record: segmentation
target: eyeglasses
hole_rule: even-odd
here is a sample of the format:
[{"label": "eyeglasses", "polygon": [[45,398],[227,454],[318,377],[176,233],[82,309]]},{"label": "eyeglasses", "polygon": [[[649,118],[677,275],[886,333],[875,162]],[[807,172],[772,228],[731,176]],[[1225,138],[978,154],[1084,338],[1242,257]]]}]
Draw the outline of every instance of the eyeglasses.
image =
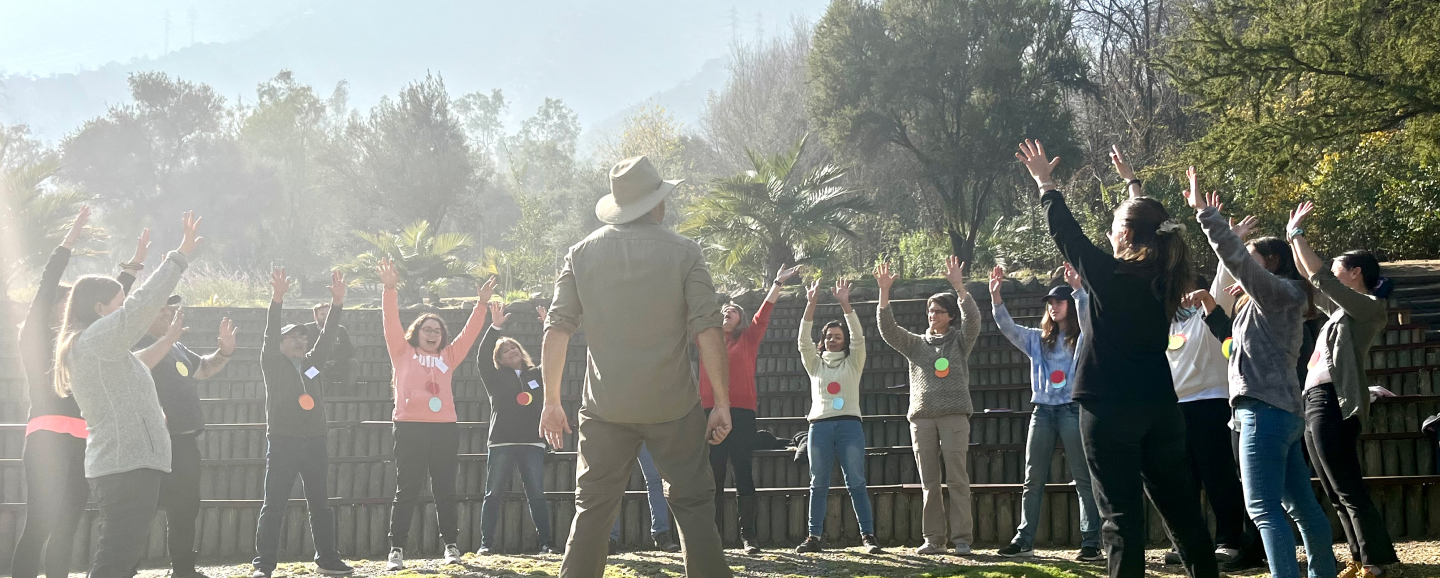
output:
[{"label": "eyeglasses", "polygon": [[420,333],[427,335],[433,335],[437,336],[443,334],[442,330],[438,328],[427,327],[423,327],[419,329]]}]

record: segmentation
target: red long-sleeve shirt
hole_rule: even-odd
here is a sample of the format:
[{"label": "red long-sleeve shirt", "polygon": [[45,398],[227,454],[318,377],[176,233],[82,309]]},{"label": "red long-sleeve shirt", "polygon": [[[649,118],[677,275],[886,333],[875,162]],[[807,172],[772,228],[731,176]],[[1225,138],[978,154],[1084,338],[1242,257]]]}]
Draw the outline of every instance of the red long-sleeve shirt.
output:
[{"label": "red long-sleeve shirt", "polygon": [[[751,325],[734,337],[726,340],[729,369],[729,390],[731,408],[757,410],[757,396],[755,378],[758,351],[758,347],[765,334],[774,304],[766,300],[754,315]],[[702,362],[700,366],[700,391],[703,407],[708,409],[714,407],[714,401],[711,384]]]}]

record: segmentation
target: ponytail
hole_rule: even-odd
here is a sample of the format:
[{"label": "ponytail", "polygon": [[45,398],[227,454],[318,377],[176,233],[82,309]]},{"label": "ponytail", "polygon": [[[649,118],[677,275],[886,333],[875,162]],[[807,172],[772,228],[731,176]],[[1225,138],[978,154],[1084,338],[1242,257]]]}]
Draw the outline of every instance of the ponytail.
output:
[{"label": "ponytail", "polygon": [[1186,226],[1174,220],[1160,202],[1150,197],[1137,197],[1125,201],[1115,210],[1115,219],[1123,222],[1130,235],[1128,244],[1116,252],[1122,271],[1152,278],[1152,292],[1164,302],[1166,318],[1173,319],[1180,308],[1187,288],[1194,285],[1194,274],[1187,245],[1182,237]]},{"label": "ponytail", "polygon": [[96,311],[97,305],[109,302],[123,290],[122,286],[112,278],[92,275],[80,277],[74,284],[67,302],[59,337],[57,341],[53,370],[55,392],[61,397],[68,397],[71,393],[71,375],[68,358],[75,341],[81,333],[101,317]]},{"label": "ponytail", "polygon": [[1335,258],[1346,269],[1360,268],[1363,284],[1377,298],[1387,298],[1393,289],[1393,282],[1388,278],[1382,277],[1378,260],[1369,250],[1352,250]]}]

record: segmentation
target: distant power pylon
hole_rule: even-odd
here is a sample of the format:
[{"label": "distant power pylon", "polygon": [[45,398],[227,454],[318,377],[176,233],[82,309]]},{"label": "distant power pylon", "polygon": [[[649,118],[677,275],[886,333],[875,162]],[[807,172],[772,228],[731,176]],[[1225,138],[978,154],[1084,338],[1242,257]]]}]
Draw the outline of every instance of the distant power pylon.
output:
[{"label": "distant power pylon", "polygon": [[195,42],[195,38],[198,20],[198,12],[195,6],[191,6],[188,11],[187,17],[189,26],[190,38],[188,43],[192,46]]},{"label": "distant power pylon", "polygon": [[168,54],[169,50],[169,43],[171,27],[171,17],[169,11],[165,10],[163,14],[164,30],[164,38],[162,55],[164,54]]}]

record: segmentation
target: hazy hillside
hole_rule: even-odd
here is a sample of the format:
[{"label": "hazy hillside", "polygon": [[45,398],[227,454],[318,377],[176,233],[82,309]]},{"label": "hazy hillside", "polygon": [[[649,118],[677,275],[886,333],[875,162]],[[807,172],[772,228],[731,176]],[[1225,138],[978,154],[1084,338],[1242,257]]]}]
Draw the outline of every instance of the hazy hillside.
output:
[{"label": "hazy hillside", "polygon": [[[482,2],[442,1],[401,4],[379,0],[322,3],[238,41],[192,45],[157,58],[110,64],[84,72],[41,77],[11,76],[0,79],[0,123],[28,123],[41,138],[57,139],[126,97],[125,75],[135,70],[157,70],[212,85],[229,98],[250,98],[255,85],[286,67],[326,94],[340,79],[350,82],[352,105],[363,109],[429,71],[441,73],[453,94],[501,87],[511,102],[511,121],[530,115],[545,96],[559,97],[576,110],[587,129],[611,123],[615,114],[657,95],[689,125],[703,103],[705,93],[723,81],[723,60],[736,30],[744,38],[754,37],[757,12],[768,29],[794,16],[816,19],[827,2],[823,0],[737,0],[727,3],[628,0],[623,3],[564,0],[541,2]],[[732,6],[739,25],[732,31]]]}]

